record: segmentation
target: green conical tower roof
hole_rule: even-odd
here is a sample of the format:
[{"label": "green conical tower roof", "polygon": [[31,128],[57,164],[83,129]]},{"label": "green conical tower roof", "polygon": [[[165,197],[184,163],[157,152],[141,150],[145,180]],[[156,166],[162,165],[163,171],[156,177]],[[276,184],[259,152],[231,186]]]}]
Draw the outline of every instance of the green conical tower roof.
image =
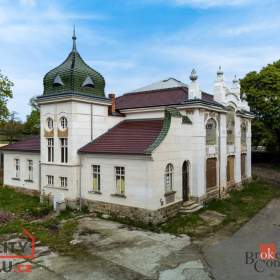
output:
[{"label": "green conical tower roof", "polygon": [[74,28],[72,37],[73,41],[73,45],[72,50],[64,62],[57,67],[53,69],[46,74],[44,78],[44,91],[43,95],[49,95],[73,93],[90,95],[102,97],[105,97],[104,89],[105,87],[105,81],[102,75],[87,65],[82,58],[78,52],[76,48],[76,41],[75,28]]}]

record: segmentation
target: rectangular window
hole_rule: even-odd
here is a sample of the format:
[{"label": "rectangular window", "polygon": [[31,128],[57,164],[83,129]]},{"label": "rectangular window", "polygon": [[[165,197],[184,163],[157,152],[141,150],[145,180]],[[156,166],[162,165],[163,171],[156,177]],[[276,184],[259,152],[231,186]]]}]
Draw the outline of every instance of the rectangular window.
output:
[{"label": "rectangular window", "polygon": [[27,179],[30,181],[34,180],[33,179],[33,160],[27,160],[27,167],[28,175]]},{"label": "rectangular window", "polygon": [[116,186],[116,190],[117,194],[125,195],[125,168],[123,167],[115,167],[115,172]]},{"label": "rectangular window", "polygon": [[68,139],[66,138],[60,138],[61,144],[61,162],[63,163],[67,163],[68,161]]},{"label": "rectangular window", "polygon": [[50,175],[47,175],[47,182],[48,186],[49,186],[53,187],[54,185],[54,176]]},{"label": "rectangular window", "polygon": [[54,160],[54,140],[53,138],[49,138],[47,139],[48,143],[48,162],[53,162]]},{"label": "rectangular window", "polygon": [[15,178],[18,178],[19,180],[20,176],[20,160],[19,159],[15,159],[14,161],[15,165]]},{"label": "rectangular window", "polygon": [[67,188],[68,184],[67,186],[67,177],[60,177],[60,186],[63,188]]},{"label": "rectangular window", "polygon": [[100,165],[94,165],[92,166],[93,174],[93,191],[98,192],[100,192],[101,187],[100,186]]}]

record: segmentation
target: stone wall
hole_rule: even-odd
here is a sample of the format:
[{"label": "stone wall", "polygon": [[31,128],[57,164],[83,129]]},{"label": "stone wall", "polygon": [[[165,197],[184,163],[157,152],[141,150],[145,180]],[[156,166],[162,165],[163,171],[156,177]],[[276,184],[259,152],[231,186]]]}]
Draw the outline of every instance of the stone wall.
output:
[{"label": "stone wall", "polygon": [[177,214],[179,210],[182,205],[182,201],[171,204],[161,208],[157,210],[149,210],[142,208],[127,206],[117,204],[109,203],[98,201],[87,200],[83,200],[83,205],[88,207],[89,211],[117,216],[123,218],[128,218],[132,220],[141,222],[145,223],[158,224],[163,222],[167,220],[168,218],[173,217]]}]

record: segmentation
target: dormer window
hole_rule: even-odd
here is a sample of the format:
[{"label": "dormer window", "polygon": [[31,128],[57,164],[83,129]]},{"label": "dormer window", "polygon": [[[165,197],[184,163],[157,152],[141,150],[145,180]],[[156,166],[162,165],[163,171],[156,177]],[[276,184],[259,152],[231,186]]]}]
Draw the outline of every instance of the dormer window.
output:
[{"label": "dormer window", "polygon": [[59,75],[57,75],[54,80],[53,85],[57,87],[58,86],[63,86],[64,84]]},{"label": "dormer window", "polygon": [[82,85],[82,87],[87,87],[94,88],[94,86],[95,86],[93,81],[88,75]]}]

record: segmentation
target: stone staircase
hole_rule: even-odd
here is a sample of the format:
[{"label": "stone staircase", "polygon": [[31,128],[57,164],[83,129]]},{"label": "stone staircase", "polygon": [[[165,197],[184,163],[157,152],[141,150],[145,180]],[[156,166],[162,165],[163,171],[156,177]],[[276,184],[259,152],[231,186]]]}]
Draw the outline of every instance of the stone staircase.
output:
[{"label": "stone staircase", "polygon": [[185,201],[181,207],[179,211],[179,213],[183,214],[186,213],[192,213],[197,211],[201,209],[202,207],[203,209],[203,205],[196,202],[192,200],[188,200],[190,201]]}]

